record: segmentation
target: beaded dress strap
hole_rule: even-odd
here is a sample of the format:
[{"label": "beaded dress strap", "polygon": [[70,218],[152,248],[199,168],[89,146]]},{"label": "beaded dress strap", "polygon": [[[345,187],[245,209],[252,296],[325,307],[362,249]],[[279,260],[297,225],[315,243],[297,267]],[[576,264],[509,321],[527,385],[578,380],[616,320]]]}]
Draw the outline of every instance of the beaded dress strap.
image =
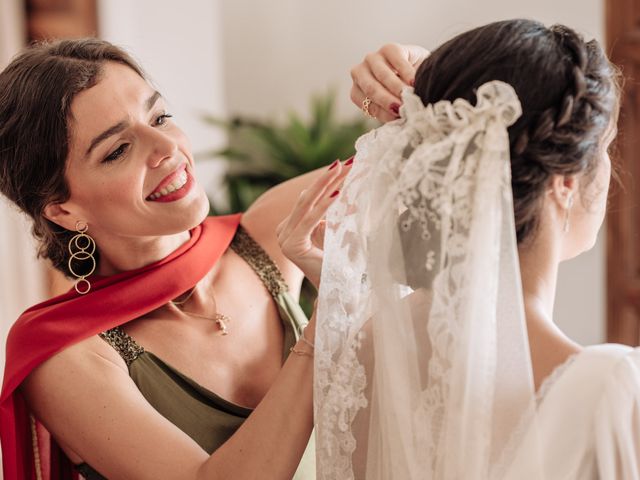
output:
[{"label": "beaded dress strap", "polygon": [[280,271],[275,263],[269,256],[265,250],[254,240],[242,226],[239,226],[230,246],[230,248],[244,260],[256,273],[272,296],[274,297],[283,292],[288,291],[288,287]]},{"label": "beaded dress strap", "polygon": [[142,347],[120,327],[115,327],[99,334],[99,336],[113,347],[120,355],[124,360],[128,368],[144,351],[144,348]]}]

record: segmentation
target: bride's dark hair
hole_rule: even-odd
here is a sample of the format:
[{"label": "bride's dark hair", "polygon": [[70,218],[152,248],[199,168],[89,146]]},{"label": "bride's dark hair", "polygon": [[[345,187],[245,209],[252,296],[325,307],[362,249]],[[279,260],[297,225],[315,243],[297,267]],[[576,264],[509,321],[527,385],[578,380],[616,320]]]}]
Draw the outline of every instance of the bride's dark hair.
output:
[{"label": "bride's dark hair", "polygon": [[617,113],[619,102],[618,74],[596,41],[585,42],[581,36],[567,26],[555,25],[549,28],[538,22],[527,20],[511,20],[492,23],[461,34],[436,49],[421,65],[416,76],[415,91],[425,104],[462,98],[474,103],[476,88],[491,80],[501,80],[513,86],[522,104],[523,115],[509,130],[515,217],[518,243],[528,240],[536,230],[540,205],[551,175],[591,174],[601,158],[598,153],[604,133]]}]

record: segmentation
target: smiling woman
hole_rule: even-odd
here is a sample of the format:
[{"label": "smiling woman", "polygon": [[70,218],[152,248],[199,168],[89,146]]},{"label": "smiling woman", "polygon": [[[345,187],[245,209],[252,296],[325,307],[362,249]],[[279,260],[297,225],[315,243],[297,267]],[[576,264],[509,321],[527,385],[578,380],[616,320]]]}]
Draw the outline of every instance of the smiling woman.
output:
[{"label": "smiling woman", "polygon": [[303,334],[308,321],[296,303],[303,273],[283,256],[275,231],[303,190],[313,190],[326,208],[350,167],[336,160],[330,167],[287,182],[266,193],[243,215],[208,218],[208,198],[194,174],[194,162],[188,139],[173,120],[162,95],[150,85],[141,69],[124,51],[104,41],[87,39],[36,45],[17,56],[0,75],[0,191],[31,217],[42,254],[67,276],[79,280],[74,290],[27,310],[12,328],[7,345],[7,363],[0,406],[4,473],[6,479],[48,478],[100,478],[171,479],[314,478],[313,457],[305,454],[312,427],[313,327]]},{"label": "smiling woman", "polygon": [[[44,209],[44,216],[50,221],[72,232],[78,217],[91,226],[91,235],[101,247],[100,274],[106,275],[143,266],[164,257],[188,239],[188,230],[201,223],[209,211],[208,199],[202,187],[193,180],[193,159],[186,136],[169,117],[164,99],[134,70],[127,65],[112,62],[102,68],[100,80],[96,85],[77,94],[71,104],[69,125],[71,134],[66,162],[67,178],[70,194],[68,199],[48,203]],[[168,195],[170,186],[186,176],[180,190]],[[132,239],[162,235],[162,240],[140,243]]]}]

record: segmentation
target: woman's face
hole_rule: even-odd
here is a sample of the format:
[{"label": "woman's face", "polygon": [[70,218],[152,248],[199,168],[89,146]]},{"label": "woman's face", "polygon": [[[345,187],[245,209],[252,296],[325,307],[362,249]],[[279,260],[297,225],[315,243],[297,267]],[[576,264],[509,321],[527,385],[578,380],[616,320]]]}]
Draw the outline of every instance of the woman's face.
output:
[{"label": "woman's face", "polygon": [[[199,224],[207,215],[209,208],[208,197],[193,177],[194,165],[187,138],[170,118],[165,101],[150,85],[133,70],[121,64],[111,62],[104,65],[102,78],[95,86],[80,93],[73,99],[69,124],[70,140],[66,176],[72,196],[61,206],[73,214],[72,218],[86,222],[97,242],[115,237],[153,237],[183,232]],[[69,229],[73,229],[74,225],[63,225]]]}]

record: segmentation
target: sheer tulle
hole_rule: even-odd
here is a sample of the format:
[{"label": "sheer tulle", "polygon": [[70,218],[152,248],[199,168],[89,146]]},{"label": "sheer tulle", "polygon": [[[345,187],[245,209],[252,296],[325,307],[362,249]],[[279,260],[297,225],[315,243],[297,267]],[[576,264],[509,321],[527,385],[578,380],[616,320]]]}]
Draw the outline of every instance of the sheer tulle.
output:
[{"label": "sheer tulle", "polygon": [[[504,478],[520,436],[535,434],[535,398],[523,308],[513,214],[507,129],[522,113],[515,92],[509,85],[495,81],[478,88],[476,106],[462,100],[425,106],[410,90],[404,91],[401,119],[371,132],[358,141],[355,163],[339,198],[328,213],[316,336],[315,397],[318,473],[320,479],[477,479]],[[540,465],[538,443],[531,443],[529,453],[535,465]],[[533,469],[529,478],[544,478]]]}]

